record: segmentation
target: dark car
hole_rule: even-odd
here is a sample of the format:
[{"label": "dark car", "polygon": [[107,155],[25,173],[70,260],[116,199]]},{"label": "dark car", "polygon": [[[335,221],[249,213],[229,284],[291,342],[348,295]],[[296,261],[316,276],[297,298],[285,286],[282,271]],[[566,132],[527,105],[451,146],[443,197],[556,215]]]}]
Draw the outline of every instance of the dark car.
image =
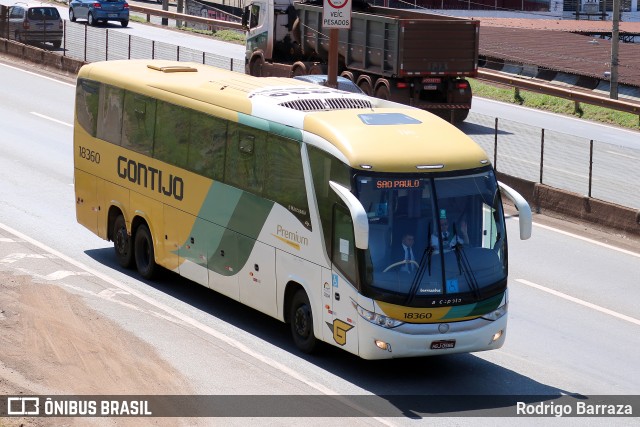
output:
[{"label": "dark car", "polygon": [[20,5],[16,5],[9,7],[8,13],[9,33],[9,38],[25,43],[52,43],[55,48],[61,47],[63,36],[63,26],[62,19],[58,11],[55,7],[47,6],[34,6]]},{"label": "dark car", "polygon": [[[338,76],[337,79],[337,89],[345,91],[354,93],[363,94],[362,90],[352,81],[344,77]],[[328,79],[328,75],[300,75],[292,78],[299,80],[307,82],[325,86]]]},{"label": "dark car", "polygon": [[129,4],[123,0],[71,0],[69,4],[69,20],[76,23],[76,19],[86,19],[88,24],[92,26],[96,25],[101,22],[113,21],[117,21],[121,23],[122,27],[127,27],[129,22]]}]

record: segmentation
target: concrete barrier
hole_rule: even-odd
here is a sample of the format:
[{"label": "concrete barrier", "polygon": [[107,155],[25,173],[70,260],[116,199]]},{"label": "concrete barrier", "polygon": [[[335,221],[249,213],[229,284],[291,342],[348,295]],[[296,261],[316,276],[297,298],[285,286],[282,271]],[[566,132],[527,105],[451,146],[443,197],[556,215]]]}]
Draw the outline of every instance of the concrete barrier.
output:
[{"label": "concrete barrier", "polygon": [[518,191],[529,203],[534,212],[561,218],[566,217],[577,219],[630,235],[640,236],[640,210],[623,206],[548,186],[503,174],[497,173],[498,179]]},{"label": "concrete barrier", "polygon": [[0,51],[6,54],[29,61],[42,66],[53,71],[61,71],[65,73],[75,75],[85,62],[83,61],[63,56],[56,52],[49,51],[35,46],[27,45],[11,40],[2,39],[0,46]]}]

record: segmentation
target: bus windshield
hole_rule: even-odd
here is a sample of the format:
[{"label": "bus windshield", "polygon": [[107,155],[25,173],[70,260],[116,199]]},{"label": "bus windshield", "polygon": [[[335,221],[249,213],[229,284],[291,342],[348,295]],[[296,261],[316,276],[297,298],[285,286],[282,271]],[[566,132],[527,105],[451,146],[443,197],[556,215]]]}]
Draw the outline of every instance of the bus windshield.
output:
[{"label": "bus windshield", "polygon": [[378,300],[415,307],[464,304],[494,295],[506,289],[507,269],[507,250],[504,220],[497,182],[492,169],[488,167],[465,175],[440,175],[356,174],[355,179],[357,196],[367,212],[369,221],[369,244],[362,267],[361,282],[364,294]]}]

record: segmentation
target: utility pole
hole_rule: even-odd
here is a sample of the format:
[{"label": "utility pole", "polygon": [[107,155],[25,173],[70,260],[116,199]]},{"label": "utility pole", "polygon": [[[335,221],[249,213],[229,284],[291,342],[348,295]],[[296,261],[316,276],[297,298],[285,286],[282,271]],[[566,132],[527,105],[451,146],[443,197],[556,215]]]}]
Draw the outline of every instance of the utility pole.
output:
[{"label": "utility pole", "polygon": [[337,88],[338,60],[338,56],[339,28],[330,28],[329,42],[328,71],[327,69],[328,77],[326,85],[332,88]]},{"label": "utility pole", "polygon": [[618,59],[619,37],[620,7],[620,0],[613,0],[613,22],[611,42],[610,88],[610,99],[618,99]]},{"label": "utility pole", "polygon": [[[168,0],[163,0],[162,3],[162,10],[164,11],[168,11],[169,9],[169,4]],[[164,18],[164,16],[161,20],[161,25],[166,26],[168,25],[168,18]]]},{"label": "utility pole", "polygon": [[338,61],[339,59],[339,29],[342,28],[349,30],[351,26],[352,0],[324,0],[323,4],[322,25],[323,29],[329,29],[329,42],[327,79],[326,86],[333,88],[337,88]]}]

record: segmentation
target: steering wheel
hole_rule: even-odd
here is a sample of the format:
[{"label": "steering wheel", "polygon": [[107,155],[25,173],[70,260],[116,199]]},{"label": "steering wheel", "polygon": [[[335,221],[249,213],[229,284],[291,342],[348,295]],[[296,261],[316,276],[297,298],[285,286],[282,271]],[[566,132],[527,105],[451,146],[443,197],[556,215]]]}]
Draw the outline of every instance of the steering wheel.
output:
[{"label": "steering wheel", "polygon": [[419,263],[414,260],[402,260],[391,264],[382,271],[385,272],[386,272],[391,269],[397,267],[401,265],[408,264],[415,264],[416,268],[419,268]]}]

